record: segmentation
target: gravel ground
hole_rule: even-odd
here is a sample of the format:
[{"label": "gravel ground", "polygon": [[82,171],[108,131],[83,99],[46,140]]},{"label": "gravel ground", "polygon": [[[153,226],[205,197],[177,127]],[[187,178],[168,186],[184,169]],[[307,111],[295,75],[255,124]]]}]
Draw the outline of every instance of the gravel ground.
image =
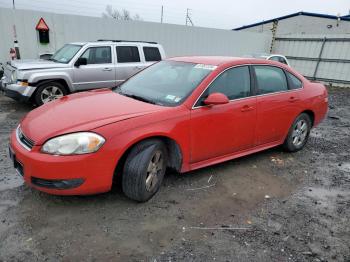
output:
[{"label": "gravel ground", "polygon": [[328,118],[312,132],[309,142],[304,150],[293,154],[285,153],[278,148],[185,174],[167,174],[160,192],[149,202],[141,204],[130,201],[118,190],[96,196],[80,197],[64,197],[48,195],[25,186],[12,168],[7,155],[7,146],[9,134],[21,118],[31,107],[0,96],[0,261],[94,261],[98,260],[133,261],[350,261],[350,90],[333,88],[330,92],[330,109]]}]

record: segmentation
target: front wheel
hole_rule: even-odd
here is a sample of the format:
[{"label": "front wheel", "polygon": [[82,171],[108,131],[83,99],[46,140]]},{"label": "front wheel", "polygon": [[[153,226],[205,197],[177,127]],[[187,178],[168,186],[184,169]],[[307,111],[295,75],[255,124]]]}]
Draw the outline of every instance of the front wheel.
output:
[{"label": "front wheel", "polygon": [[290,152],[295,152],[300,150],[304,147],[307,142],[310,133],[311,127],[311,121],[309,115],[302,113],[296,119],[293,123],[288,133],[288,135],[283,145],[284,149]]},{"label": "front wheel", "polygon": [[40,106],[49,102],[60,98],[66,95],[67,95],[67,91],[65,87],[60,83],[56,82],[50,82],[39,85],[34,97],[34,100],[37,106]]},{"label": "front wheel", "polygon": [[138,144],[132,149],[127,157],[124,167],[122,178],[122,188],[125,195],[134,200],[141,202],[146,202],[159,190],[167,167],[167,153],[166,148],[163,142],[157,139],[149,139]]}]

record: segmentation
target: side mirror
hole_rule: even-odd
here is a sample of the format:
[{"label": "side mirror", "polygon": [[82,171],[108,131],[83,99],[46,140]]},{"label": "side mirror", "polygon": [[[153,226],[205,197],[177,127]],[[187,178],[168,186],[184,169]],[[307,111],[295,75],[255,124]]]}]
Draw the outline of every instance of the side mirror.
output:
[{"label": "side mirror", "polygon": [[202,102],[206,105],[218,105],[225,104],[229,103],[229,100],[227,96],[221,93],[213,93],[211,94]]},{"label": "side mirror", "polygon": [[82,65],[87,65],[87,58],[80,57],[80,59],[79,57],[75,63],[75,66],[78,67]]}]

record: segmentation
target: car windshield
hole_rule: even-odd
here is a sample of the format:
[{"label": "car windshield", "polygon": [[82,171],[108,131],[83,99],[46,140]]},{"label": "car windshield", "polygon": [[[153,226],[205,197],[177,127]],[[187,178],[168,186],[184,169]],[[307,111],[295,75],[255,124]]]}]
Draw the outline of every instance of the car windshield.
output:
[{"label": "car windshield", "polygon": [[54,54],[52,56],[50,59],[50,60],[61,63],[69,63],[71,60],[75,55],[81,48],[82,47],[81,45],[67,44],[66,44]]},{"label": "car windshield", "polygon": [[212,70],[216,68],[216,66],[174,61],[162,61],[149,67],[132,77],[116,89],[115,92],[127,96],[146,102],[166,106],[175,106],[181,104],[192,92]]}]

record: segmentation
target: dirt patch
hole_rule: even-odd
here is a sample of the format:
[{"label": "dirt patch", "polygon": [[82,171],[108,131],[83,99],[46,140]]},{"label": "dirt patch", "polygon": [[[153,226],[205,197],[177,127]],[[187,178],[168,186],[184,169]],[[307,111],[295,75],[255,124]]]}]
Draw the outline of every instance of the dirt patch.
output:
[{"label": "dirt patch", "polygon": [[207,168],[181,175],[173,173],[167,174],[162,188],[155,198],[144,204],[138,204],[127,199],[118,190],[101,195],[84,197],[62,197],[48,195],[26,187],[12,168],[7,155],[7,145],[10,131],[15,128],[20,118],[32,108],[0,96],[0,260],[30,261],[45,260],[56,261],[69,260],[166,261],[350,261],[350,162],[349,157],[350,135],[350,89],[330,90],[330,116],[320,126],[313,130],[309,142],[304,150],[293,154],[288,154],[277,148]]}]

